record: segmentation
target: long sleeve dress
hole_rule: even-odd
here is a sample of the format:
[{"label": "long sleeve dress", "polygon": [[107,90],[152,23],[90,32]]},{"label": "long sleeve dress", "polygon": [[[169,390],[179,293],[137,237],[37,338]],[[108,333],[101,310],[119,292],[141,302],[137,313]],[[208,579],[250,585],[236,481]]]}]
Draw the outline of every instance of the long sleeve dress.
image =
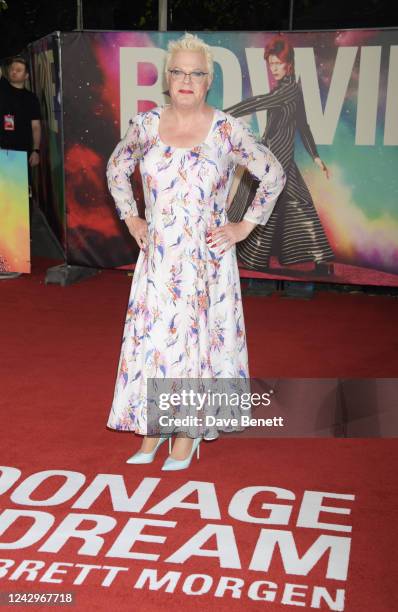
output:
[{"label": "long sleeve dress", "polygon": [[285,182],[284,169],[267,147],[258,143],[246,124],[215,108],[212,124],[206,139],[196,146],[186,148],[169,146],[160,140],[158,128],[163,107],[157,107],[132,119],[124,139],[115,147],[107,166],[108,185],[121,220],[138,213],[130,182],[135,165],[139,162],[144,192],[146,220],[148,224],[148,248],[140,251],[133,278],[125,323],[113,402],[107,423],[110,428],[147,434],[147,407],[146,384],[148,379],[248,378],[248,358],[237,259],[234,247],[221,254],[222,247],[210,247],[206,241],[206,232],[228,222],[225,205],[236,165],[244,165],[259,181],[255,196],[243,218],[257,224],[266,224]]},{"label": "long sleeve dress", "polygon": [[[238,244],[237,250],[238,258],[249,268],[261,271],[269,267],[269,259],[272,254],[277,255],[281,263],[286,265],[308,261],[325,262],[335,257],[319,218],[309,191],[294,159],[295,134],[298,128],[303,143],[308,153],[314,158],[319,156],[306,116],[302,92],[295,80],[294,76],[285,76],[270,93],[249,98],[227,109],[234,117],[241,117],[257,111],[267,110],[267,125],[261,141],[273,152],[284,168],[286,175],[286,184],[267,225],[256,227],[246,240]],[[240,221],[258,186],[257,180],[245,171],[227,215],[231,221]]]}]

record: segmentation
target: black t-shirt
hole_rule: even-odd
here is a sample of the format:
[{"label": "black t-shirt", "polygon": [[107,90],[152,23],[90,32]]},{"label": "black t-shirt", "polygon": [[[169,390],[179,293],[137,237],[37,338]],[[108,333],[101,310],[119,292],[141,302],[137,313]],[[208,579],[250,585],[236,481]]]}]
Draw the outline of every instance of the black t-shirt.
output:
[{"label": "black t-shirt", "polygon": [[41,120],[40,106],[37,96],[32,92],[25,89],[19,89],[12,86],[5,77],[0,77],[0,147],[4,149],[17,150],[31,152],[33,147],[32,130],[31,120]]}]

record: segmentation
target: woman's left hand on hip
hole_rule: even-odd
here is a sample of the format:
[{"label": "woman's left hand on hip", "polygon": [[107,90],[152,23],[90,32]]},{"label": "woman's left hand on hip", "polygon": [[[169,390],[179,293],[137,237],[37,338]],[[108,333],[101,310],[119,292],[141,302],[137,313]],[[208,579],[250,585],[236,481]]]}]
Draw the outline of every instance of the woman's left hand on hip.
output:
[{"label": "woman's left hand on hip", "polygon": [[212,248],[222,248],[221,253],[223,253],[232,247],[236,243],[245,239],[256,225],[248,221],[242,220],[241,222],[235,223],[229,222],[224,225],[208,231],[207,236],[207,243]]}]

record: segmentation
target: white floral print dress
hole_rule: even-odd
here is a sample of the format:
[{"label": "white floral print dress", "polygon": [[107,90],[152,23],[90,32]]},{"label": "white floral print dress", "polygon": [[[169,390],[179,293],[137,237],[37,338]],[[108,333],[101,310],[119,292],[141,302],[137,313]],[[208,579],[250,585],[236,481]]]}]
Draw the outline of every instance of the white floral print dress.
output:
[{"label": "white floral print dress", "polygon": [[228,222],[226,204],[236,165],[244,165],[260,182],[257,193],[244,218],[256,224],[266,224],[285,181],[283,168],[266,146],[258,143],[246,124],[215,108],[212,124],[205,141],[196,146],[183,148],[165,145],[159,137],[158,126],[163,107],[158,107],[132,118],[126,134],[114,150],[107,167],[107,179],[120,219],[138,214],[129,179],[136,164],[140,164],[145,200],[149,239],[149,246],[140,252],[133,277],[125,324],[113,401],[107,425],[113,429],[147,433],[147,409],[146,386],[147,378],[249,378],[248,360],[238,266],[234,247],[221,254],[222,247],[211,248],[207,243],[207,232]]}]

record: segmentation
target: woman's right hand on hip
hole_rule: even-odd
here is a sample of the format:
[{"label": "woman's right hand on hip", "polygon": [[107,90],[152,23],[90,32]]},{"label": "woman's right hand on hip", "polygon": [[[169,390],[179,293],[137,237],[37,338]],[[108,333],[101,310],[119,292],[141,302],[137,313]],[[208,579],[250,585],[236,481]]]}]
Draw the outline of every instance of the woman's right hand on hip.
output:
[{"label": "woman's right hand on hip", "polygon": [[130,233],[134,238],[141,249],[145,249],[148,245],[148,226],[147,221],[137,216],[131,216],[126,218],[125,217],[125,221]]}]

